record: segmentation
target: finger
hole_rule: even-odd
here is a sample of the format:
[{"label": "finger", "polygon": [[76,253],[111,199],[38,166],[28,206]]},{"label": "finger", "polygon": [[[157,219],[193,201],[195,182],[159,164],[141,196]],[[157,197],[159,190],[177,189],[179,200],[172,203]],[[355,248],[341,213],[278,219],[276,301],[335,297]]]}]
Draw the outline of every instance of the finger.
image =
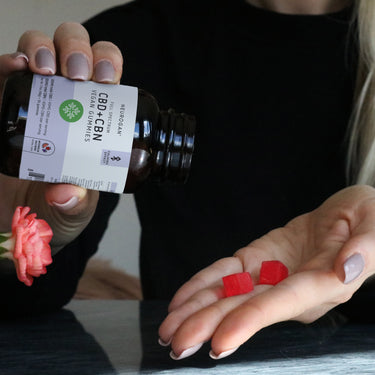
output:
[{"label": "finger", "polygon": [[192,315],[182,323],[173,336],[171,345],[172,345],[171,357],[175,359],[181,359],[193,354],[192,351],[193,348],[199,348],[202,344],[210,339],[221,322],[229,312],[239,307],[243,303],[250,298],[250,294],[245,294],[223,299],[209,305]]},{"label": "finger", "polygon": [[66,215],[71,216],[75,216],[79,215],[84,214],[91,202],[92,195],[94,194],[94,191],[89,191],[86,189],[79,186],[67,184],[50,184],[46,186],[45,197],[49,205],[55,208]]},{"label": "finger", "polygon": [[29,58],[23,53],[19,51],[16,52],[11,54],[0,55],[0,78],[4,78],[17,71],[27,70],[28,65]]},{"label": "finger", "polygon": [[[2,93],[6,78],[14,72],[26,70],[28,66],[28,58],[24,53],[20,52],[14,52],[16,53],[1,55],[0,58],[0,93]],[[1,106],[2,98],[0,94],[0,104]]]},{"label": "finger", "polygon": [[351,237],[345,242],[335,260],[334,268],[337,275],[344,284],[348,284],[354,282],[361,284],[370,276],[375,273],[375,254],[373,250],[375,247],[375,201],[372,199],[366,199],[355,211],[354,215],[350,222],[350,233]]},{"label": "finger", "polygon": [[52,40],[46,35],[40,31],[35,30],[31,30],[24,33],[21,37],[19,41],[18,47],[18,51],[22,52],[28,57],[29,61],[29,68],[32,72],[40,74],[51,75],[56,74],[56,53],[54,45]]},{"label": "finger", "polygon": [[169,313],[165,320],[162,323],[159,328],[159,336],[162,342],[166,343],[170,342],[175,332],[182,323],[190,316],[202,309],[225,297],[222,285],[218,285],[205,289],[201,290],[194,294],[193,296],[180,306]]},{"label": "finger", "polygon": [[335,261],[335,266],[334,264],[335,271],[339,278],[344,284],[348,284],[354,282],[361,284],[369,277],[375,273],[375,257],[373,249],[375,248],[375,234],[373,228],[370,232],[352,237],[349,241],[347,241],[338,255]]},{"label": "finger", "polygon": [[221,259],[199,272],[195,275],[177,291],[169,306],[169,313],[166,319],[164,320],[159,329],[159,336],[163,343],[168,343],[179,326],[191,315],[224,297],[224,291],[222,283],[222,277],[234,273],[243,272],[243,267],[239,259],[235,257],[229,257]]},{"label": "finger", "polygon": [[[254,297],[244,303],[236,309],[224,316],[219,326],[213,333],[212,342],[212,351],[214,357],[219,357],[224,353],[229,352],[238,347],[260,330],[275,323],[288,320],[294,320],[298,317],[302,316],[305,312],[313,309],[317,306],[327,304],[331,304],[338,298],[337,305],[341,297],[340,290],[344,288],[333,271],[311,271],[297,274],[290,277],[274,287],[270,288],[265,292]],[[178,331],[178,336],[175,335],[176,340],[184,340]]]},{"label": "finger", "polygon": [[292,319],[296,321],[303,323],[308,324],[309,324],[313,322],[321,317],[331,310],[336,307],[340,304],[346,302],[348,299],[343,296],[347,295],[343,292],[342,294],[343,298],[338,298],[337,301],[320,305],[308,310],[307,310],[302,314]]},{"label": "finger", "polygon": [[[159,336],[163,343],[167,343],[171,341],[175,333],[182,324],[191,316],[199,311],[212,305],[225,297],[224,290],[220,280],[218,284],[206,289],[201,290],[195,294],[187,301],[178,308],[171,312],[162,323],[159,329]],[[259,285],[250,293],[246,294],[247,299],[253,297],[260,293],[261,293],[271,287],[268,285]],[[238,303],[242,303],[242,299],[230,296],[229,306],[231,303],[231,309],[238,305]]]},{"label": "finger", "polygon": [[[255,284],[259,276],[259,271],[262,261],[267,260],[278,260],[275,256],[277,248],[283,244],[286,249],[279,257],[283,257],[282,261],[286,262],[292,269],[297,267],[291,264],[289,253],[291,247],[288,236],[284,234],[290,230],[283,228],[272,232],[258,240],[254,241],[246,247],[236,252],[236,256],[221,259],[205,269],[201,271],[194,276],[177,291],[170,304],[168,311],[171,313],[189,300],[193,296],[201,291],[209,288],[221,281],[222,277],[231,274],[245,271],[250,272]],[[172,329],[167,332],[170,334]]]},{"label": "finger", "polygon": [[96,43],[92,46],[93,56],[94,74],[92,79],[97,82],[106,83],[119,84],[122,75],[123,61],[121,52],[117,46],[110,42],[101,41]]},{"label": "finger", "polygon": [[61,75],[76,80],[87,80],[91,79],[93,71],[93,55],[90,43],[89,35],[86,29],[81,24],[72,22],[68,22],[60,25],[56,30],[54,36],[54,41],[58,56],[60,67]]},{"label": "finger", "polygon": [[69,238],[75,238],[83,229],[91,219],[95,211],[99,195],[99,191],[87,190],[78,186],[67,184],[45,184],[45,199],[48,204],[45,215],[47,222],[57,223],[58,229],[53,239],[53,244],[57,249],[65,244]]},{"label": "finger", "polygon": [[[268,287],[267,290],[254,296],[250,294],[223,299],[197,312],[184,321],[173,336],[172,345],[173,351],[177,357],[188,349],[207,340],[212,337],[212,347],[213,357],[218,358],[224,353],[230,353],[246,341],[259,330],[274,323],[292,319],[302,315],[305,311],[313,308],[318,305],[323,304],[325,300],[332,301],[336,295],[337,289],[343,286],[332,271],[312,271],[294,275],[273,287]],[[309,290],[309,298],[306,298],[306,290]]]},{"label": "finger", "polygon": [[229,257],[227,258],[223,258],[217,261],[208,267],[202,270],[196,274],[178,290],[169,305],[168,311],[171,312],[179,307],[195,294],[201,290],[208,288],[219,281],[224,276],[234,273],[243,272],[243,267],[239,258],[233,257]]}]

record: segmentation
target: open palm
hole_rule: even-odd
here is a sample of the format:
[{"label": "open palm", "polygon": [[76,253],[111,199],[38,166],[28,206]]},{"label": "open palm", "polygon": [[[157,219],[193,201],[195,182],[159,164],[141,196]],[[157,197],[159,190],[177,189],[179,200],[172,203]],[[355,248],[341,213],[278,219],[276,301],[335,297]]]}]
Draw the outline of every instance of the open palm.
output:
[{"label": "open palm", "polygon": [[[170,303],[169,314],[160,327],[159,332],[162,343],[172,342],[171,356],[177,360],[192,354],[200,348],[201,344],[211,339],[211,356],[216,359],[230,354],[259,330],[274,323],[287,320],[310,322],[320,317],[334,307],[348,300],[366,279],[375,272],[374,256],[371,251],[375,246],[375,189],[365,186],[355,186],[343,190],[335,194],[317,209],[294,219],[284,227],[274,230],[235,253],[233,257],[221,259],[197,274],[181,288]],[[222,277],[230,274],[247,271],[251,273],[256,285],[261,264],[265,260],[280,260],[288,267],[290,276],[275,286],[257,285],[251,293],[232,297],[224,298],[222,283]]]}]

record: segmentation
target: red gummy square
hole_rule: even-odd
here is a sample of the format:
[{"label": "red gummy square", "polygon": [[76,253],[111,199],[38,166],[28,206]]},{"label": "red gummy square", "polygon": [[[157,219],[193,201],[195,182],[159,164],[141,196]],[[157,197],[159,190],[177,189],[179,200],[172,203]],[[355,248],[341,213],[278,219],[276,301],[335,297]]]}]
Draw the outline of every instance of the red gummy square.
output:
[{"label": "red gummy square", "polygon": [[284,279],[288,277],[288,270],[286,266],[281,262],[276,260],[270,261],[263,261],[261,267],[259,280],[259,284],[275,285],[280,282]]},{"label": "red gummy square", "polygon": [[251,292],[254,288],[251,276],[248,272],[238,273],[229,275],[222,278],[226,297],[234,296]]}]

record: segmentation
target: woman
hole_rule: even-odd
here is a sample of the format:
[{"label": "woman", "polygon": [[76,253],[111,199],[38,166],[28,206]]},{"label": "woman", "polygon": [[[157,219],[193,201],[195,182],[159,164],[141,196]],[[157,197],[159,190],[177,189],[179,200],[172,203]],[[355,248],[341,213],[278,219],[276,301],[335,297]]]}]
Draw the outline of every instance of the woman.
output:
[{"label": "woman", "polygon": [[[122,75],[122,51],[126,57],[124,83],[144,88],[158,97],[161,107],[170,106],[197,116],[198,125],[196,151],[190,179],[184,187],[146,185],[135,194],[142,228],[141,251],[141,278],[145,298],[169,298],[194,273],[207,266],[180,289],[171,302],[170,313],[160,328],[160,343],[172,345],[171,358],[181,359],[196,352],[204,342],[212,338],[212,358],[224,358],[261,328],[282,320],[295,319],[306,322],[313,321],[334,307],[347,301],[375,271],[375,262],[372,250],[375,244],[375,192],[371,186],[356,186],[345,189],[345,154],[348,149],[348,169],[357,183],[373,185],[372,150],[372,65],[374,60],[371,39],[375,6],[371,0],[345,3],[333,0],[322,0],[313,2],[244,0],[176,1],[139,0],[100,14],[85,24],[89,34],[82,26],[70,23],[59,26],[52,41],[40,32],[27,32],[20,38],[17,54],[0,56],[0,73],[3,81],[12,72],[26,69],[43,74],[59,74],[74,79],[118,84]],[[116,196],[101,194],[97,209],[98,193],[72,186],[31,184],[2,177],[1,194],[12,198],[3,203],[2,229],[6,231],[14,202],[21,201],[28,204],[53,226],[56,255],[47,275],[27,291],[10,279],[9,309],[19,306],[35,311],[53,309],[69,301],[89,256],[94,252],[116,200]],[[257,280],[261,261],[279,259],[289,268],[290,276],[275,287],[256,286],[253,293],[222,299],[221,277],[246,270]],[[352,113],[353,121],[349,145],[345,141]]]}]

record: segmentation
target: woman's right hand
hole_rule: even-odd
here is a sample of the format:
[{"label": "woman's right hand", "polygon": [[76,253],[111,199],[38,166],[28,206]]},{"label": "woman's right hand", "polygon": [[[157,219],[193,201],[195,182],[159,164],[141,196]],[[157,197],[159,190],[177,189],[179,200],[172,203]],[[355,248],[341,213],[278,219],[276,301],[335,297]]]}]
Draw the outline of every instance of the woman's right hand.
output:
[{"label": "woman's right hand", "polygon": [[[120,50],[113,44],[109,42],[98,42],[91,46],[88,33],[84,27],[77,23],[63,23],[56,29],[53,40],[39,31],[26,31],[19,40],[17,52],[0,56],[0,86],[1,92],[8,76],[17,71],[29,70],[35,73],[46,75],[57,74],[71,79],[83,81],[90,80],[103,83],[119,84],[122,73],[122,66],[123,60]],[[0,174],[0,232],[10,231],[11,219],[17,205],[31,206],[31,211],[37,213],[38,217],[46,220],[53,230],[54,234],[51,244],[53,254],[76,238],[90,221],[95,211],[98,198],[98,192],[67,184],[51,184],[20,180]]]}]

